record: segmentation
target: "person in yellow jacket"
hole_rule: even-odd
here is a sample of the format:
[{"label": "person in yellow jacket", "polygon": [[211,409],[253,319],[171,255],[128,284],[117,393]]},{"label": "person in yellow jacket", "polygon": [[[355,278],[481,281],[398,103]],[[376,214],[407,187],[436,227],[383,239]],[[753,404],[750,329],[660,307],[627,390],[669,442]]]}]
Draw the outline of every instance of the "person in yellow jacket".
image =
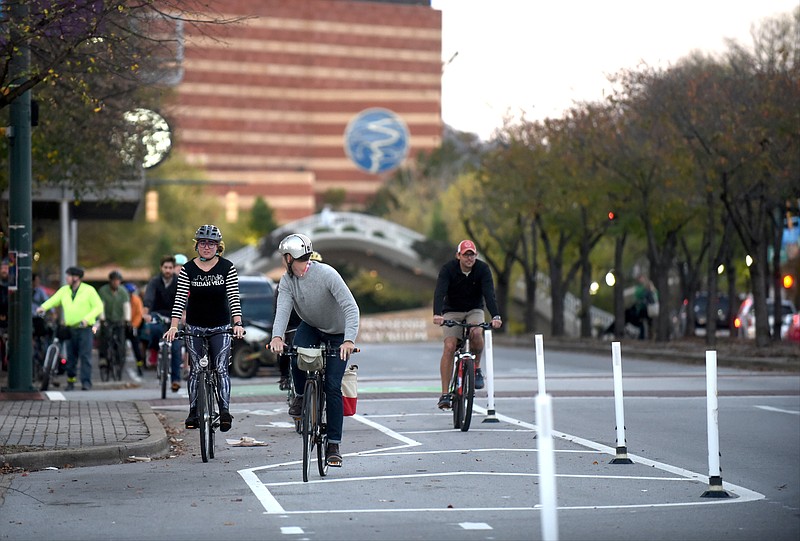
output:
[{"label": "person in yellow jacket", "polygon": [[67,391],[73,390],[76,380],[78,363],[80,359],[80,375],[83,390],[90,390],[92,386],[91,376],[92,368],[91,360],[93,341],[93,335],[92,328],[98,317],[103,311],[103,303],[95,288],[82,282],[84,271],[79,267],[69,267],[66,271],[66,284],[57,290],[55,294],[42,304],[36,311],[39,315],[56,306],[62,306],[64,323],[70,333],[70,337],[67,343]]}]

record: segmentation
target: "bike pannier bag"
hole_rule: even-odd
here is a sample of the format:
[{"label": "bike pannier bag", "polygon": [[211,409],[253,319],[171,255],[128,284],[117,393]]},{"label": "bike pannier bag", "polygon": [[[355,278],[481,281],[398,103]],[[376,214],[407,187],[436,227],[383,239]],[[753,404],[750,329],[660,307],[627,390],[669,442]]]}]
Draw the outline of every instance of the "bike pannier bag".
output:
[{"label": "bike pannier bag", "polygon": [[356,413],[357,399],[357,375],[358,365],[351,365],[343,374],[341,387],[343,403],[344,416],[351,416]]},{"label": "bike pannier bag", "polygon": [[297,365],[300,370],[309,371],[317,371],[322,369],[324,365],[322,353],[321,349],[315,348],[311,348],[297,347]]}]

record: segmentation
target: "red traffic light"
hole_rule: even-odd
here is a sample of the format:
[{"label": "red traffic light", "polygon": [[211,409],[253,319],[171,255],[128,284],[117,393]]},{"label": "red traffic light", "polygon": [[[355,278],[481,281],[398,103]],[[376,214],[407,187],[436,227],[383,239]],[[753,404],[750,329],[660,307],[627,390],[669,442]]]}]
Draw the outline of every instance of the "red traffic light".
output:
[{"label": "red traffic light", "polygon": [[613,211],[609,211],[608,214],[608,219],[612,221],[613,221],[616,219],[616,215]]}]

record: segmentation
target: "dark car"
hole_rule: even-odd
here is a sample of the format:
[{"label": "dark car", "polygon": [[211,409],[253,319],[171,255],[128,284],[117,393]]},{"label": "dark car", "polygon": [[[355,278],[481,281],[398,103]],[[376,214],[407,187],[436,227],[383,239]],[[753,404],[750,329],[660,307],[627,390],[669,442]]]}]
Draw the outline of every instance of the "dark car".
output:
[{"label": "dark car", "polygon": [[239,286],[244,328],[246,332],[244,340],[234,340],[233,345],[231,372],[232,376],[247,378],[254,376],[261,365],[275,365],[275,356],[267,351],[264,346],[270,341],[274,315],[273,311],[274,305],[275,285],[269,278],[260,275],[256,276],[241,275],[239,279]]},{"label": "dark car", "polygon": [[[707,321],[707,312],[709,300],[709,296],[707,292],[698,292],[695,297],[693,304],[693,311],[695,319],[695,335],[702,336],[706,335]],[[724,334],[729,332],[732,315],[728,296],[724,294],[717,294],[716,323],[716,327],[718,334]]]}]

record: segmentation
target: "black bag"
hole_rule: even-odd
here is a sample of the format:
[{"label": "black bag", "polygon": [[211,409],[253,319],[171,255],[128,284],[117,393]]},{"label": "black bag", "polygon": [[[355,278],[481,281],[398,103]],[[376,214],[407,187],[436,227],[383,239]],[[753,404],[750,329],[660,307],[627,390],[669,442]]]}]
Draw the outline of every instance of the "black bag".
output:
[{"label": "black bag", "polygon": [[68,327],[63,325],[59,325],[56,334],[57,338],[61,341],[68,341],[71,337],[71,329]]}]

